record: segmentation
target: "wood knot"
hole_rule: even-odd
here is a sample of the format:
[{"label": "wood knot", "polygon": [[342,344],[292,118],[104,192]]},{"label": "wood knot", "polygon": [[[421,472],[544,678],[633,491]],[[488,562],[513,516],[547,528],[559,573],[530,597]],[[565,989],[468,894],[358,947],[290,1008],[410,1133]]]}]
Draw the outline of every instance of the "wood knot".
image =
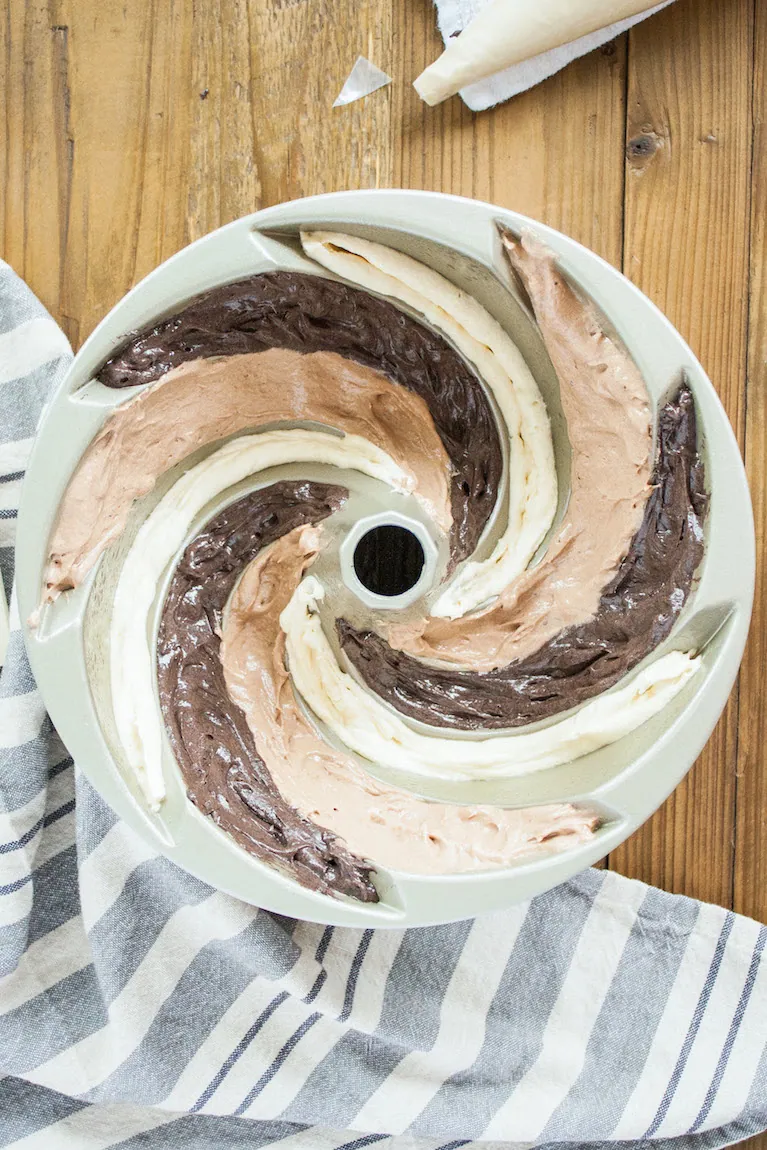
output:
[{"label": "wood knot", "polygon": [[651,135],[641,134],[629,140],[627,147],[627,154],[629,159],[644,159],[652,156],[658,147],[658,140]]},{"label": "wood knot", "polygon": [[660,150],[671,141],[648,126],[642,126],[628,141],[626,148],[626,155],[627,161],[636,175],[642,174]]}]

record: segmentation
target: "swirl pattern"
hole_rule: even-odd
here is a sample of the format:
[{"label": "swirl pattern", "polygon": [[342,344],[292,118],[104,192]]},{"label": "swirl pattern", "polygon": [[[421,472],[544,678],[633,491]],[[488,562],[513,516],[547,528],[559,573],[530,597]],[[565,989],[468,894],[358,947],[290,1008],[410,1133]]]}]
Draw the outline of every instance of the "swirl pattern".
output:
[{"label": "swirl pattern", "polygon": [[[703,555],[707,504],[692,394],[683,382],[658,411],[654,445],[650,402],[638,368],[534,237],[501,237],[510,266],[524,288],[558,377],[570,444],[569,474],[557,474],[548,415],[534,378],[509,336],[477,302],[430,269],[392,249],[342,234],[314,233],[301,236],[316,273],[274,271],[215,289],[133,338],[98,373],[105,387],[138,389],[108,417],[68,485],[50,543],[45,600],[76,587],[125,527],[132,505],[166,475],[166,491],[146,516],[120,570],[113,611],[111,649],[114,714],[121,745],[151,807],[165,800],[166,738],[193,804],[245,849],[313,890],[375,902],[375,867],[421,874],[485,870],[587,840],[600,825],[597,812],[563,803],[521,810],[436,803],[383,781],[387,770],[448,779],[507,778],[565,763],[622,737],[662,709],[696,672],[700,656],[670,650],[627,677],[673,630]],[[341,545],[351,526],[370,510],[403,513],[433,540],[437,564],[432,587],[412,605],[353,596]],[[157,609],[160,624],[155,648],[148,623]],[[558,490],[570,493],[557,521]]]}]

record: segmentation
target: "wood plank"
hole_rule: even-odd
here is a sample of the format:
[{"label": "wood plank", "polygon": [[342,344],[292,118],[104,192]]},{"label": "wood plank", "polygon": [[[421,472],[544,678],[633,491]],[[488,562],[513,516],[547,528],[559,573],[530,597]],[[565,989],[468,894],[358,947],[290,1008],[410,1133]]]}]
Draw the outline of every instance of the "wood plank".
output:
[{"label": "wood plank", "polygon": [[625,44],[623,39],[579,61],[536,88],[495,109],[475,115],[457,97],[433,109],[424,105],[412,88],[412,80],[443,48],[429,0],[395,0],[398,43],[404,48],[401,60],[402,80],[395,86],[393,116],[394,179],[399,186],[430,189],[484,199],[515,209],[564,230],[619,265],[621,255]]},{"label": "wood plank", "polygon": [[[746,302],[749,226],[751,14],[749,0],[681,0],[629,34],[626,205],[624,271],[659,305],[690,343],[716,385],[742,444],[745,412]],[[729,905],[732,898],[738,696],[736,691],[706,751],[688,778],[652,820],[611,856],[611,865],[626,873],[671,890]]]},{"label": "wood plank", "polygon": [[[764,702],[767,685],[767,605],[765,601],[765,579],[767,571],[767,323],[767,71],[767,4],[762,2],[755,5],[754,60],[752,79],[753,136],[751,181],[749,309],[746,432],[746,464],[752,496],[756,533],[757,581],[750,637],[740,677],[733,909],[767,922],[767,729]],[[767,1150],[767,1133],[744,1142],[748,1150]]]},{"label": "wood plank", "polygon": [[767,608],[765,582],[767,570],[767,150],[767,4],[759,3],[756,12],[753,94],[754,136],[752,178],[750,294],[746,437],[746,460],[753,501],[757,544],[757,583],[750,638],[741,674],[741,699],[739,719],[739,746],[736,806],[736,848],[734,898],[735,909],[767,922],[767,718],[764,701],[767,696]]},{"label": "wood plank", "polygon": [[390,180],[390,138],[391,88],[384,88],[358,102],[338,109],[331,106],[358,55],[362,54],[385,71],[393,71],[393,24],[390,4],[371,0],[321,0],[312,4],[301,0],[259,0],[250,6],[255,113],[259,128],[257,153],[265,204],[321,192],[386,185]]},{"label": "wood plank", "polygon": [[5,9],[5,59],[9,66],[2,70],[6,114],[3,120],[2,225],[1,229],[3,256],[35,289],[43,302],[58,315],[62,261],[62,246],[68,202],[69,172],[66,123],[68,103],[66,80],[68,39],[52,6],[12,4]]},{"label": "wood plank", "polygon": [[347,108],[330,108],[358,53],[367,55],[385,69],[390,65],[392,28],[390,4],[349,0],[279,0],[221,0],[220,4],[108,0],[89,6],[74,0],[10,5],[13,48],[7,78],[8,107],[21,110],[5,120],[2,251],[79,344],[105,312],[139,278],[183,244],[240,215],[280,200],[346,187],[367,187],[390,182],[390,91],[385,89]]}]

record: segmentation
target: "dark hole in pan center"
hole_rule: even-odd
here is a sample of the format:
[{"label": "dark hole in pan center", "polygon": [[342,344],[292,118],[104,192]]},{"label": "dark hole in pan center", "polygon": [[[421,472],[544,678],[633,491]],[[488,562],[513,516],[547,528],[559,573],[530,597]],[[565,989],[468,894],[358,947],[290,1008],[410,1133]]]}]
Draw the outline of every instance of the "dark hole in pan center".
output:
[{"label": "dark hole in pan center", "polygon": [[362,537],[355,548],[353,559],[355,573],[361,584],[374,594],[387,597],[399,596],[410,590],[418,582],[424,566],[425,558],[423,547],[416,535],[406,528],[398,525],[381,525],[373,528]]}]

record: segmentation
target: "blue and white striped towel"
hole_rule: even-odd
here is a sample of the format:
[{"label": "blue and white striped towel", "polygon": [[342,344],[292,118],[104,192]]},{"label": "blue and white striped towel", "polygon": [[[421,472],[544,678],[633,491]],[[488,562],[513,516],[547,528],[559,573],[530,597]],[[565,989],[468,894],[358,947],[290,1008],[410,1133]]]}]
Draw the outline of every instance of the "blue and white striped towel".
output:
[{"label": "blue and white striped towel", "polygon": [[[150,850],[112,813],[73,765],[51,727],[31,678],[12,601],[10,643],[0,682],[0,1083],[0,1145],[35,1150],[182,1147],[186,1150],[280,1145],[281,1150],[439,1150],[468,1146],[640,1143],[689,1148],[721,1146],[767,1128],[767,929],[745,918],[594,870],[525,906],[452,926],[402,931],[333,929],[281,919],[210,889]],[[72,356],[60,330],[6,265],[0,264],[0,560],[6,588],[12,585],[14,515],[24,466],[41,405]]]}]

